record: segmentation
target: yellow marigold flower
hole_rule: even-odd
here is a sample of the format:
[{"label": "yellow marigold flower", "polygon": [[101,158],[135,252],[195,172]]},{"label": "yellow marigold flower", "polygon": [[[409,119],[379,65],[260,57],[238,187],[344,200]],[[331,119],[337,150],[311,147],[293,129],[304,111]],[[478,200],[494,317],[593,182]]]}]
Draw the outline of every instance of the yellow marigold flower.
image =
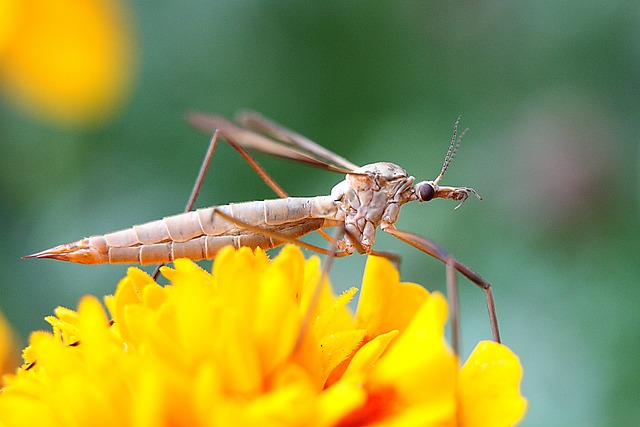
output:
[{"label": "yellow marigold flower", "polygon": [[50,120],[73,125],[92,123],[105,117],[121,102],[129,87],[133,68],[133,40],[125,6],[120,0],[1,0],[0,5],[0,82],[4,91],[18,104]]},{"label": "yellow marigold flower", "polygon": [[221,252],[210,275],[188,259],[177,260],[173,269],[164,267],[162,273],[172,284],[162,287],[139,269],[131,268],[112,296],[105,298],[111,320],[95,297],[83,297],[77,311],[60,308],[49,319],[54,333],[35,332],[24,354],[27,364],[8,380],[0,396],[0,425],[129,426],[183,425],[188,426],[356,426],[371,425],[424,426],[509,426],[523,418],[526,402],[518,391],[522,372],[517,356],[501,344],[481,342],[462,368],[442,336],[447,313],[446,301],[440,293],[431,294],[416,284],[400,283],[398,273],[386,259],[369,257],[356,316],[345,307],[357,291],[353,288],[336,297],[328,284],[324,279],[316,304],[313,296],[321,275],[317,256],[306,261],[298,247],[286,246],[272,262],[262,251],[227,249]]}]

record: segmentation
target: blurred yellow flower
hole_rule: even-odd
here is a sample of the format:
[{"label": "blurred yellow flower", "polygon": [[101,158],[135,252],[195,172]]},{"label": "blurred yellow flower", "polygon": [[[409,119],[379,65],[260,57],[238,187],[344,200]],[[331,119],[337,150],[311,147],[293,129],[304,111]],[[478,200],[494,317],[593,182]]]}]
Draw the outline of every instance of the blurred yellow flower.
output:
[{"label": "blurred yellow flower", "polygon": [[[54,333],[34,332],[24,355],[27,364],[14,375],[4,378],[7,384],[0,394],[0,424],[7,427],[16,425],[105,426],[147,426],[170,425],[199,426],[237,425],[242,426],[352,426],[375,425],[419,426],[465,425],[506,426],[515,424],[523,417],[527,401],[518,392],[522,371],[517,357],[505,346],[482,341],[462,369],[443,337],[447,306],[442,294],[430,294],[417,284],[400,283],[398,273],[386,259],[369,257],[356,317],[345,307],[357,291],[353,288],[336,297],[324,279],[318,301],[312,304],[314,291],[320,282],[319,258],[313,257],[306,262],[299,248],[287,245],[272,262],[262,251],[225,249],[219,256],[210,275],[188,259],[176,260],[174,269],[164,267],[162,273],[172,284],[162,287],[138,268],[130,268],[113,296],[105,298],[112,321],[96,298],[84,296],[77,311],[59,308],[49,320]],[[313,312],[309,322],[305,321],[308,310]]]},{"label": "blurred yellow flower", "polygon": [[0,312],[0,376],[13,370],[18,366],[18,348],[10,326],[5,317]]},{"label": "blurred yellow flower", "polygon": [[102,120],[120,104],[128,91],[133,73],[133,41],[127,8],[120,0],[0,0],[0,83],[4,92],[16,103],[39,116],[67,125],[86,125]]}]

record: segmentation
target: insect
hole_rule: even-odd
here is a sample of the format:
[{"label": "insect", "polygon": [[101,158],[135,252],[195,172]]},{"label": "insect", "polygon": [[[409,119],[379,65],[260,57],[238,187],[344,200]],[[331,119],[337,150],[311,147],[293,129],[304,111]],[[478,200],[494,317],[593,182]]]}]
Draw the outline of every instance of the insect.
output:
[{"label": "insect", "polygon": [[[473,188],[443,186],[439,184],[459,147],[464,131],[458,136],[459,119],[455,122],[453,136],[439,174],[435,179],[418,182],[401,167],[390,162],[377,162],[360,167],[304,137],[256,113],[247,112],[238,116],[239,126],[224,118],[197,113],[188,115],[189,122],[201,131],[214,134],[208,154],[191,197],[191,207],[203,178],[219,134],[241,153],[281,198],[208,207],[186,212],[111,233],[86,238],[29,255],[23,258],[49,258],[85,264],[118,263],[137,263],[144,264],[165,263],[181,257],[197,260],[214,258],[225,245],[272,248],[290,241],[317,252],[330,253],[326,250],[297,239],[316,230],[335,247],[331,253],[340,258],[356,252],[395,258],[392,254],[375,251],[373,247],[378,228],[430,255],[447,265],[447,279],[451,293],[455,293],[455,270],[459,272],[485,291],[494,340],[500,340],[491,285],[477,273],[457,260],[441,247],[422,236],[395,228],[401,205],[413,201],[425,202],[439,198],[458,201],[457,210],[471,194],[481,199]],[[310,197],[290,197],[273,181],[244,148],[294,160],[344,174],[346,178],[333,187],[329,195]],[[341,240],[329,235],[324,228],[340,226],[344,232]],[[457,307],[452,303],[452,331],[457,331]],[[453,338],[455,349],[458,337]]]}]

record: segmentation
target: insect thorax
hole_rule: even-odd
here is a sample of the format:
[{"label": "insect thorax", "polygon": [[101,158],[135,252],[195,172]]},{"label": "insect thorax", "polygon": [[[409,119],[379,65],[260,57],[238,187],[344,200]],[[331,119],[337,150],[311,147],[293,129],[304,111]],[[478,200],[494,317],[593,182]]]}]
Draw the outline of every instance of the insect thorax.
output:
[{"label": "insect thorax", "polygon": [[[404,169],[397,165],[387,162],[380,162],[363,166],[357,169],[351,174],[347,174],[345,180],[334,187],[331,193],[343,212],[347,234],[359,238],[364,251],[370,251],[375,239],[375,231],[378,226],[385,227],[394,223],[397,218],[401,205],[416,198],[412,185],[415,180]],[[353,245],[346,239],[346,250],[354,250]]]}]

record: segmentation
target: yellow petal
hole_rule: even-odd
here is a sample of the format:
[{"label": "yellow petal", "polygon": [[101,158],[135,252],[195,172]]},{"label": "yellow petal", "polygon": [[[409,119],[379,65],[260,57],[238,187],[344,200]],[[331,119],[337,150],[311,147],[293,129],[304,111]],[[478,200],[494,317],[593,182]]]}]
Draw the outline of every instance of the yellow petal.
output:
[{"label": "yellow petal", "polygon": [[[305,425],[312,417],[314,408],[311,404],[316,393],[309,383],[297,381],[288,385],[271,391],[260,396],[249,404],[245,410],[245,422],[241,425],[268,426],[278,426]],[[240,424],[233,423],[235,426]]]},{"label": "yellow petal", "polygon": [[359,381],[352,377],[350,381],[341,381],[331,386],[318,396],[317,409],[316,425],[323,426],[342,425],[339,421],[365,404],[367,398],[367,394]]},{"label": "yellow petal", "polygon": [[[267,270],[262,281],[252,288],[257,298],[255,313],[253,320],[252,332],[262,357],[262,364],[265,374],[270,372],[292,354],[301,329],[301,315],[296,297],[301,292],[298,288],[302,282],[303,264],[304,260],[300,252],[300,258],[282,254],[277,257]],[[247,313],[249,317],[254,313]]]},{"label": "yellow petal", "polygon": [[39,405],[34,411],[33,398],[34,397],[20,393],[4,393],[2,399],[0,399],[0,419],[4,426],[41,426],[52,425],[52,420],[56,416],[54,406]]},{"label": "yellow petal", "polygon": [[[152,354],[162,354],[167,361],[180,367],[185,367],[184,359],[185,355],[183,349],[180,348],[181,344],[176,337],[175,327],[168,327],[171,323],[162,317],[164,313],[155,313],[148,308],[140,305],[129,305],[125,309],[121,320],[128,325],[128,337],[126,341],[128,347],[135,349],[143,349]],[[157,319],[162,318],[161,322]]]},{"label": "yellow petal", "polygon": [[360,375],[368,373],[378,361],[380,357],[386,349],[390,342],[398,335],[398,331],[391,331],[386,334],[380,335],[368,342],[360,348],[354,356],[344,374],[342,378],[347,378],[353,375]]},{"label": "yellow petal", "polygon": [[[217,291],[214,287],[211,275],[190,260],[180,259],[174,262],[175,270],[164,272],[173,284],[164,288],[169,304],[158,306],[156,320],[167,333],[168,337],[182,346],[186,358],[198,359],[209,353],[210,342],[202,337],[226,326],[218,324],[216,315],[220,304]],[[151,300],[152,295],[148,295]]]},{"label": "yellow petal", "polygon": [[60,339],[62,343],[70,344],[78,340],[80,335],[78,328],[79,317],[75,311],[62,307],[57,307],[55,310],[55,316],[46,316],[45,319],[47,323],[51,324],[54,330],[54,335]]},{"label": "yellow petal", "polygon": [[[303,253],[297,246],[288,244],[284,246],[276,258],[271,263],[272,267],[280,270],[280,274],[287,274],[286,286],[295,298],[296,302],[300,301],[303,290],[305,270],[305,261]],[[258,248],[256,255],[263,259],[267,256]]]},{"label": "yellow petal", "polygon": [[30,345],[25,348],[22,355],[26,363],[30,363],[34,362],[38,360],[42,354],[46,353],[46,349],[53,338],[51,334],[43,331],[35,331],[30,334],[29,341]]},{"label": "yellow petal", "polygon": [[219,252],[212,274],[213,278],[213,285],[218,291],[223,299],[230,301],[237,309],[251,314],[255,308],[256,300],[256,288],[269,264],[266,257],[255,255],[251,249],[244,247],[236,251],[228,247]]},{"label": "yellow petal", "polygon": [[315,333],[319,336],[323,336],[343,330],[353,328],[353,317],[346,306],[353,298],[357,291],[356,287],[345,290],[338,298],[332,298],[331,302],[325,306],[323,310],[319,312],[314,321],[313,326]]},{"label": "yellow petal", "polygon": [[201,284],[206,286],[210,286],[212,282],[212,276],[202,268],[189,259],[183,258],[174,260],[174,269],[165,266],[161,267],[161,272],[167,279],[171,281],[172,285],[176,287],[185,286],[191,286],[192,283]]},{"label": "yellow petal", "polygon": [[363,341],[366,331],[355,329],[335,333],[324,336],[320,340],[320,345],[322,356],[320,369],[321,375],[321,383],[325,382],[331,371],[353,354]]},{"label": "yellow petal", "polygon": [[133,425],[137,427],[149,427],[162,425],[164,418],[165,406],[167,403],[163,397],[163,378],[159,375],[155,374],[152,370],[142,368],[140,371],[135,392],[136,403],[132,407],[133,412],[131,416]]},{"label": "yellow petal", "polygon": [[386,352],[372,371],[373,376],[372,387],[392,387],[405,404],[420,404],[426,412],[439,413],[443,420],[455,416],[455,383],[457,371],[457,358],[445,343],[443,336],[447,310],[445,298],[440,293],[433,293],[416,314],[407,329],[396,338],[395,342]]},{"label": "yellow petal", "polygon": [[388,260],[380,257],[369,256],[366,264],[361,293],[356,314],[356,327],[367,329],[369,338],[395,330],[404,330],[429,294],[423,287],[410,283],[400,283],[398,272]]},{"label": "yellow petal", "polygon": [[136,267],[130,267],[127,271],[127,276],[120,281],[112,298],[106,298],[106,303],[122,337],[126,341],[132,341],[130,327],[130,323],[125,320],[125,311],[129,305],[138,305],[141,303],[142,295],[148,287],[153,287],[160,290],[160,287],[148,274]]},{"label": "yellow petal", "polygon": [[520,394],[520,383],[523,371],[517,356],[508,348],[500,344],[490,341],[483,341],[477,345],[460,371],[458,381],[458,397],[460,408],[459,418],[462,426],[508,426],[517,424],[524,416],[526,410],[527,402]]},{"label": "yellow petal", "polygon": [[109,331],[109,321],[103,307],[95,297],[91,296],[84,296],[80,302],[78,309],[78,326],[80,338],[82,342],[83,349],[96,347],[97,348],[104,348],[111,341],[112,335]]},{"label": "yellow petal", "polygon": [[319,257],[311,257],[305,265],[304,282],[302,289],[302,293],[300,297],[300,307],[303,312],[307,313],[311,307],[313,311],[312,319],[320,313],[333,304],[335,298],[329,281],[327,277],[321,277],[321,269]]},{"label": "yellow petal", "polygon": [[214,266],[213,279],[213,286],[219,293],[221,298],[225,303],[219,311],[218,323],[215,330],[216,336],[216,345],[223,346],[224,351],[220,351],[221,361],[228,368],[220,372],[223,383],[228,384],[231,390],[240,393],[257,393],[262,385],[262,363],[258,349],[258,345],[251,334],[253,323],[253,316],[256,310],[257,300],[257,294],[256,288],[260,282],[261,278],[268,266],[268,260],[264,254],[258,251],[254,254],[249,248],[244,247],[236,251],[227,248],[219,254]]}]

